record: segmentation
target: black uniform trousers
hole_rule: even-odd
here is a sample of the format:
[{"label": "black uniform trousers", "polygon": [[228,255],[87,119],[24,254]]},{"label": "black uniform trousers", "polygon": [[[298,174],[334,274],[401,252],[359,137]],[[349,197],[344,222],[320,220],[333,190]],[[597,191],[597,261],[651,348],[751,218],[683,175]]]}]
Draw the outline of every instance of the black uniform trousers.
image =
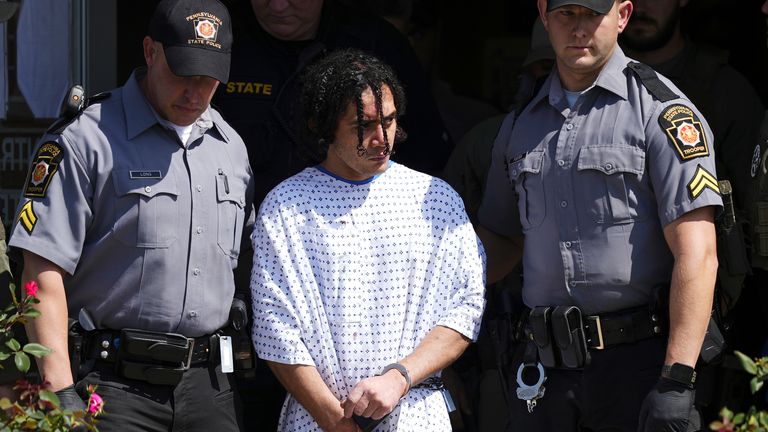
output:
[{"label": "black uniform trousers", "polygon": [[123,432],[174,432],[208,431],[225,432],[242,430],[240,399],[233,387],[234,374],[222,374],[220,365],[205,365],[193,366],[185,372],[180,382],[176,386],[154,385],[146,382],[122,378],[114,372],[114,364],[99,361],[91,372],[78,382],[76,388],[81,397],[87,400],[87,386],[92,383],[98,386],[96,392],[105,400],[104,413],[97,417],[97,426],[100,432],[118,431]]},{"label": "black uniform trousers", "polygon": [[510,418],[507,427],[508,432],[534,431],[539,432],[637,432],[638,420],[641,404],[660,376],[666,352],[666,338],[654,337],[631,344],[616,345],[603,350],[590,350],[591,363],[582,370],[546,369],[545,395],[539,399],[532,413],[528,412],[526,402],[516,398],[516,371],[522,360],[524,344],[518,348],[513,362],[514,368],[508,371]]}]

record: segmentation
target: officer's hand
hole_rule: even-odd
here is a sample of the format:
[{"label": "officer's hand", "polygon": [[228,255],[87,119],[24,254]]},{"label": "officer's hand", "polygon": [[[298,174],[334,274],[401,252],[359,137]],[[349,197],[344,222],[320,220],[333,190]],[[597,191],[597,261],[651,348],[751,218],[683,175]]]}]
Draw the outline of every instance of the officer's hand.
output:
[{"label": "officer's hand", "polygon": [[71,385],[60,390],[55,392],[59,399],[60,403],[60,407],[62,410],[81,411],[85,411],[86,407],[85,403],[76,391],[74,385]]},{"label": "officer's hand", "polygon": [[[646,397],[642,404],[640,412],[638,432],[686,432],[689,428],[689,421],[692,412],[696,413],[693,405],[695,393],[693,389],[681,383],[662,377]],[[694,415],[694,421],[698,416]]]}]

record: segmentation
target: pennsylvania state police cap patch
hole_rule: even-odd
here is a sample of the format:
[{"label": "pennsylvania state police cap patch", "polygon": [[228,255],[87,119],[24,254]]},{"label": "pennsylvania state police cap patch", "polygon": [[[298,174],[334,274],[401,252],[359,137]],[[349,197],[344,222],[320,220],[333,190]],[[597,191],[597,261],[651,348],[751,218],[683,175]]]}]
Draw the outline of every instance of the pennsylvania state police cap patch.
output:
[{"label": "pennsylvania state police cap patch", "polygon": [[709,155],[709,147],[703,125],[693,110],[684,105],[679,104],[675,104],[666,108],[661,114],[658,119],[660,126],[666,133],[671,143],[677,151],[680,157],[683,161]]},{"label": "pennsylvania state police cap patch", "polygon": [[40,147],[33,161],[24,193],[24,197],[45,197],[47,189],[51,180],[55,174],[62,159],[64,154],[63,148],[59,144],[54,141],[48,141]]}]

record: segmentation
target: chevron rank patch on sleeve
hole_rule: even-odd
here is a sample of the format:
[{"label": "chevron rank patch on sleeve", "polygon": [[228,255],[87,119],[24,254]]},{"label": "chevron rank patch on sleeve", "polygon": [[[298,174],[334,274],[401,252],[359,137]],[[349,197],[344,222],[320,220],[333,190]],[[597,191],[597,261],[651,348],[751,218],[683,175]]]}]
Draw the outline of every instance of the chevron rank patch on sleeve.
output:
[{"label": "chevron rank patch on sleeve", "polygon": [[54,141],[50,141],[43,144],[38,151],[32,164],[24,194],[25,197],[45,197],[48,185],[58,169],[58,165],[62,161],[64,154],[62,147]]},{"label": "chevron rank patch on sleeve", "polygon": [[695,113],[689,107],[680,104],[676,104],[668,107],[662,112],[658,119],[660,125],[667,135],[669,140],[683,161],[694,158],[708,156],[709,154],[709,147],[703,125]]},{"label": "chevron rank patch on sleeve", "polygon": [[700,165],[698,165],[697,169],[692,179],[688,184],[689,192],[693,200],[702,194],[704,190],[708,188],[720,195],[720,191],[718,186],[718,182],[715,176],[708,172],[705,168]]},{"label": "chevron rank patch on sleeve", "polygon": [[17,221],[30,235],[35,227],[37,221],[37,217],[34,211],[32,201],[27,201],[22,207],[18,217]]}]

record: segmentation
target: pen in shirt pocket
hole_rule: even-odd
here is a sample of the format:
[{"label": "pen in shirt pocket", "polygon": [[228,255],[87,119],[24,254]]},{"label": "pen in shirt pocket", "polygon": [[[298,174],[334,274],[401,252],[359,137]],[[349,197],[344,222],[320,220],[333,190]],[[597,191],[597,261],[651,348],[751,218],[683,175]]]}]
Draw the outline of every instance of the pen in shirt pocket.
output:
[{"label": "pen in shirt pocket", "polygon": [[227,176],[221,168],[219,168],[218,171],[218,175],[222,176],[223,178],[225,190],[225,191],[228,195],[230,192],[228,181],[228,177]]}]

